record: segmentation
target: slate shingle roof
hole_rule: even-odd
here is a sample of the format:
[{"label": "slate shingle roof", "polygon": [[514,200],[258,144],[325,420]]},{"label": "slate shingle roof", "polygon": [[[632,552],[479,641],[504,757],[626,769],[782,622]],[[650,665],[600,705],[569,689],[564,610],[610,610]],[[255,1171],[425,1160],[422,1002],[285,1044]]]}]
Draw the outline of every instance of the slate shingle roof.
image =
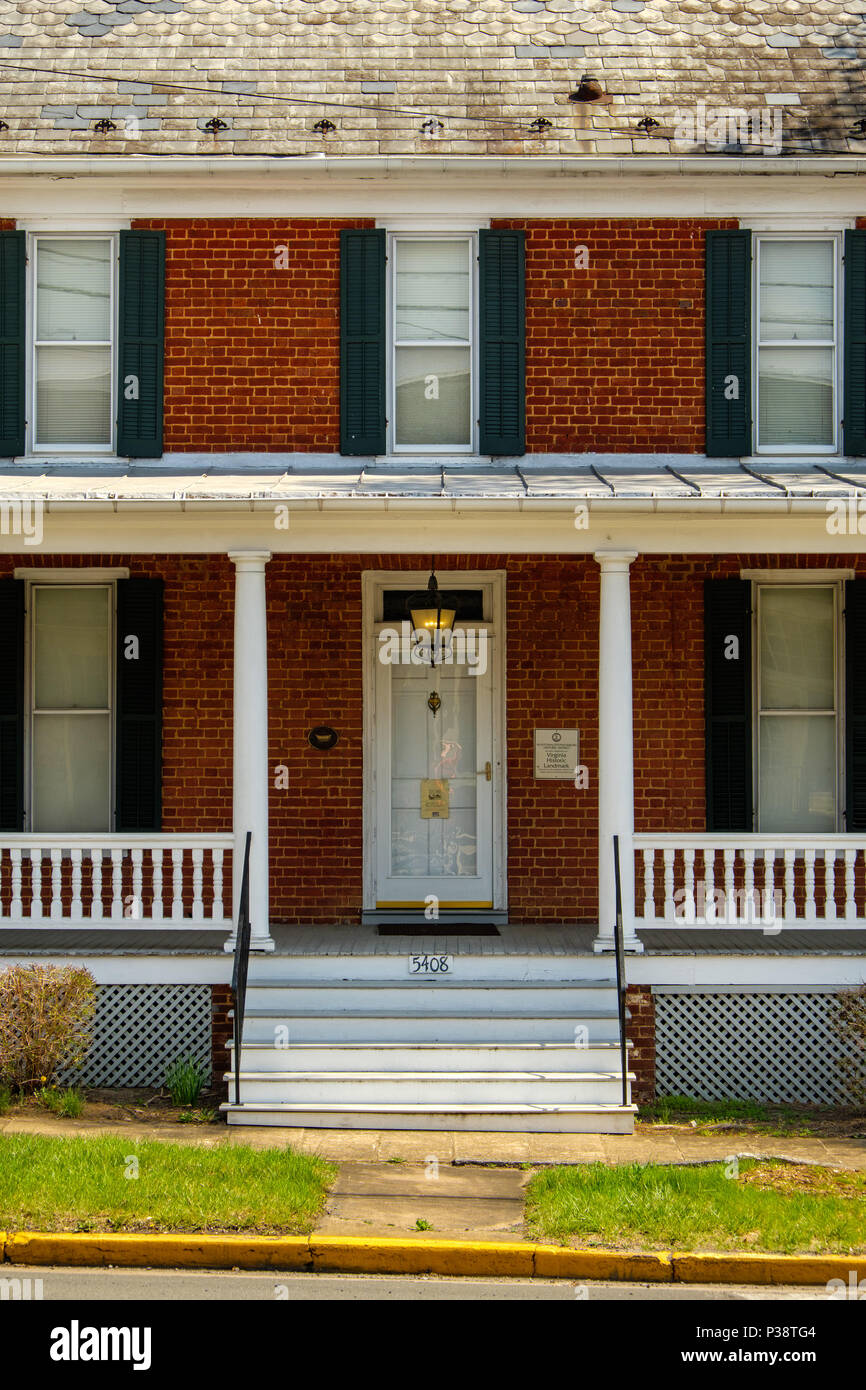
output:
[{"label": "slate shingle roof", "polygon": [[[866,154],[866,85],[866,0],[750,0],[529,0],[204,0],[0,0],[0,121],[0,154],[300,154],[324,151],[330,154],[597,155],[739,153]],[[585,71],[601,81],[610,103],[586,106],[567,100]],[[687,127],[702,101],[712,122],[722,108],[743,112],[728,129]],[[323,135],[312,128],[325,118],[337,128]],[[644,133],[637,124],[646,117],[660,123]],[[99,120],[114,122],[115,130],[95,131]],[[225,124],[215,133],[205,127],[213,118]],[[435,135],[421,133],[431,116]]]}]

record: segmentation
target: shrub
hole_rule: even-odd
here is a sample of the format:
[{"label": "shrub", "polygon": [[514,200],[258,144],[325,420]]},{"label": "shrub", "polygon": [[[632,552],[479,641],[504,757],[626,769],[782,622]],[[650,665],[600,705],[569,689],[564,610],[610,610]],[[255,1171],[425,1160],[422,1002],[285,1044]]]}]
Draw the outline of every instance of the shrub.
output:
[{"label": "shrub", "polygon": [[91,1042],[97,985],[89,971],[81,967],[58,967],[33,964],[13,966],[0,973],[0,1080],[20,1091],[31,1092],[39,1086],[52,1083],[60,1071],[80,1068]]},{"label": "shrub", "polygon": [[196,1104],[203,1088],[206,1074],[205,1068],[191,1057],[179,1059],[173,1063],[166,1074],[165,1085],[175,1105],[187,1105],[192,1106]]},{"label": "shrub", "polygon": [[840,1069],[849,1092],[856,1105],[866,1106],[866,983],[853,989],[841,991],[835,996],[838,1010],[834,1028],[848,1051],[840,1060]]}]

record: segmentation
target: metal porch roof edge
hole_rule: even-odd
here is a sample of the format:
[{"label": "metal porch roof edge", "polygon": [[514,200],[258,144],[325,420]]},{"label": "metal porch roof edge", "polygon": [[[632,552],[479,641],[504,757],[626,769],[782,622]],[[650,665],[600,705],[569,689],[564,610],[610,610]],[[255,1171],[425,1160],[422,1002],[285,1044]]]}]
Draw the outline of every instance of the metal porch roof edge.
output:
[{"label": "metal porch roof edge", "polygon": [[740,509],[754,504],[776,510],[866,498],[866,460],[711,460],[695,455],[537,455],[493,461],[482,459],[348,460],[334,455],[167,455],[153,463],[126,461],[0,462],[0,502],[39,500],[45,504],[130,503],[171,504],[193,502],[253,505],[257,502],[325,503],[397,501],[452,505],[494,504],[511,505],[591,503],[605,509],[627,506],[699,510],[709,505]]}]

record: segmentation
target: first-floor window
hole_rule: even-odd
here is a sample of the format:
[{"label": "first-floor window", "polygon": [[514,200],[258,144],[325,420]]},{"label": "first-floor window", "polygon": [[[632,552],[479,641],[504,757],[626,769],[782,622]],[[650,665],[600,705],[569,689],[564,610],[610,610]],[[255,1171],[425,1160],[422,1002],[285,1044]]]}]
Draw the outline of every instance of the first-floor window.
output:
[{"label": "first-floor window", "polygon": [[392,359],[392,419],[395,450],[442,448],[469,452],[473,446],[474,241],[472,237],[442,237],[394,236],[391,243]]},{"label": "first-floor window", "polygon": [[34,264],[33,387],[33,446],[38,449],[68,446],[110,448],[113,435],[113,349],[115,306],[115,242],[112,236],[36,236],[31,244]]},{"label": "first-floor window", "polygon": [[794,832],[798,831],[833,832],[838,828],[839,717],[838,675],[839,585],[761,584],[757,585],[756,740],[756,799],[759,831]]},{"label": "first-floor window", "polygon": [[113,629],[114,586],[107,584],[70,585],[34,584],[30,586],[29,744],[31,828],[40,832],[65,831],[81,833],[110,830],[112,809]]},{"label": "first-floor window", "polygon": [[773,452],[806,449],[835,452],[838,435],[838,271],[839,241],[833,237],[790,238],[762,236],[757,239],[756,270],[757,328],[757,448]]}]

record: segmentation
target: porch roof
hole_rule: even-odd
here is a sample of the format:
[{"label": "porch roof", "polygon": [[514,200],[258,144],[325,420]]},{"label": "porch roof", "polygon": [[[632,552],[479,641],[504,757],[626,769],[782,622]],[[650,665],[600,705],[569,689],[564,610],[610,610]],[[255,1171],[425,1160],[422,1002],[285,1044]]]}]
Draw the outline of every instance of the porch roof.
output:
[{"label": "porch roof", "polygon": [[0,501],[37,500],[45,504],[155,504],[222,503],[239,505],[399,500],[465,502],[474,500],[510,503],[591,501],[596,504],[697,504],[831,501],[866,495],[866,468],[862,459],[780,461],[708,459],[701,455],[645,454],[536,454],[514,459],[456,459],[452,457],[380,461],[373,458],[352,460],[325,454],[169,454],[153,462],[69,460],[0,461]]}]

